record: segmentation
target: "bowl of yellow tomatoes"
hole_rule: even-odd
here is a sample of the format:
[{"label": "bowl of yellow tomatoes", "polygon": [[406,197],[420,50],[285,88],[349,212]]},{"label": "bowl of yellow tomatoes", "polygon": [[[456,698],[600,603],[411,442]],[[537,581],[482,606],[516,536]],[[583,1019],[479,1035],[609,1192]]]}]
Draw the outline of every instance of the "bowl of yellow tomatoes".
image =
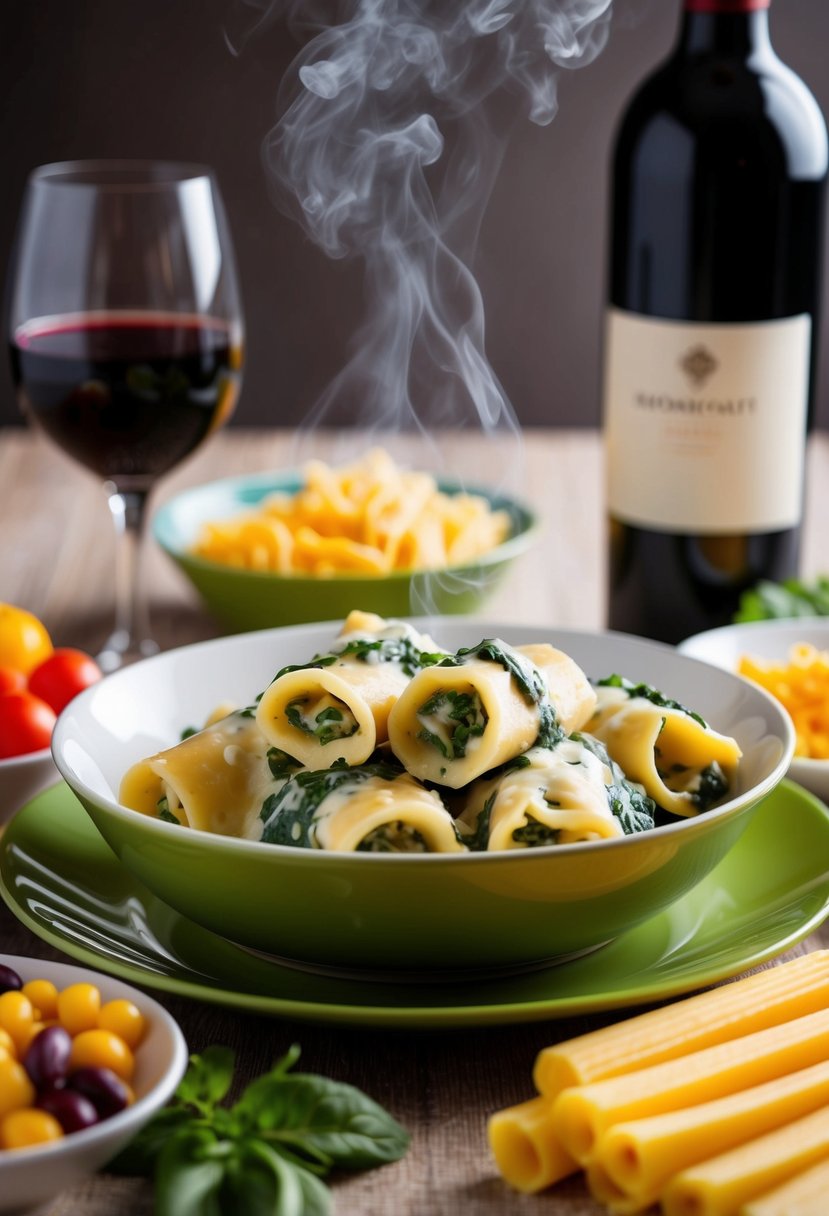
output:
[{"label": "bowl of yellow tomatoes", "polygon": [[59,778],[51,754],[52,732],[58,715],[74,696],[102,676],[94,659],[83,651],[68,647],[55,647],[45,626],[34,614],[16,605],[0,602],[0,823],[7,821],[17,809]]}]

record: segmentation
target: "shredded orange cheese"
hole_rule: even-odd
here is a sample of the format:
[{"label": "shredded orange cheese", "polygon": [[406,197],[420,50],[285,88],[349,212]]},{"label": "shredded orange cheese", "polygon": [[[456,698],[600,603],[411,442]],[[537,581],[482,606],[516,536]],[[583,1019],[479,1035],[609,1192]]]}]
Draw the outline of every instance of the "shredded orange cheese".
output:
[{"label": "shredded orange cheese", "polygon": [[797,738],[795,755],[816,759],[829,759],[829,651],[820,651],[810,643],[798,643],[791,647],[787,663],[768,661],[749,655],[742,655],[737,666],[738,673],[758,683],[783,704],[793,719]]},{"label": "shredded orange cheese", "polygon": [[430,473],[401,470],[385,450],[374,449],[358,462],[336,470],[318,459],[306,465],[304,486],[294,494],[274,493],[255,508],[226,520],[206,523],[191,550],[196,556],[250,570],[327,575],[342,573],[381,575],[400,570],[438,569],[470,562],[498,545],[510,534],[510,521],[507,511],[493,509],[483,496],[469,493],[448,494],[440,490]]}]

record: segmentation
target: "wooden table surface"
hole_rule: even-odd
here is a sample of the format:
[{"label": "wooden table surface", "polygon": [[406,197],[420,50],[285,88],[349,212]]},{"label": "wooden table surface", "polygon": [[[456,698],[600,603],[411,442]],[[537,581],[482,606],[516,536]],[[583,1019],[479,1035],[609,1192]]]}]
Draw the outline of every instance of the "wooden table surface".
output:
[{"label": "wooden table surface", "polygon": [[[540,1047],[624,1015],[614,1013],[493,1028],[417,1031],[353,1029],[247,1015],[186,998],[160,997],[179,1022],[192,1052],[218,1042],[236,1049],[241,1084],[265,1069],[294,1042],[302,1046],[302,1067],[360,1086],[394,1113],[413,1133],[411,1150],[399,1164],[332,1182],[336,1216],[524,1216],[595,1216],[599,1213],[578,1176],[539,1196],[522,1196],[509,1191],[495,1171],[486,1146],[485,1119],[491,1111],[531,1096],[530,1072]],[[96,649],[111,627],[112,541],[109,516],[99,484],[39,438],[19,429],[0,430],[0,478],[4,517],[0,532],[0,599],[27,607],[43,619],[57,644]],[[560,627],[599,628],[603,622],[603,571],[601,445],[596,432],[532,431],[525,435],[524,497],[539,510],[545,530],[537,547],[521,559],[486,610],[489,618]],[[160,484],[153,501],[157,504],[184,486],[240,472],[278,467],[291,457],[290,435],[227,429]],[[188,584],[151,543],[145,573],[156,634],[164,648],[217,634],[219,630],[200,608]],[[41,1216],[113,1216],[117,1211],[139,1216],[153,1212],[152,1185],[103,1173],[47,1204]],[[829,570],[829,438],[820,435],[811,442],[804,574]],[[0,940],[4,951],[51,959],[66,958],[31,934],[0,904]],[[496,445],[481,442],[474,450],[470,479],[486,482],[498,473],[503,458]],[[829,944],[818,932],[790,953]],[[327,459],[330,449],[321,436],[317,454]]]}]

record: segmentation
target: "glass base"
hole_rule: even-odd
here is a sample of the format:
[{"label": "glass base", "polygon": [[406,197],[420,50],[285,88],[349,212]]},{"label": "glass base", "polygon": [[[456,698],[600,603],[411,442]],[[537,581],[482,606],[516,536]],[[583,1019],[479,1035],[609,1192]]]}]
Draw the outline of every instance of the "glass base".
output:
[{"label": "glass base", "polygon": [[95,657],[98,664],[105,675],[130,664],[159,653],[160,647],[154,640],[147,638],[140,640],[133,639],[124,631],[115,631],[107,640],[101,650]]}]

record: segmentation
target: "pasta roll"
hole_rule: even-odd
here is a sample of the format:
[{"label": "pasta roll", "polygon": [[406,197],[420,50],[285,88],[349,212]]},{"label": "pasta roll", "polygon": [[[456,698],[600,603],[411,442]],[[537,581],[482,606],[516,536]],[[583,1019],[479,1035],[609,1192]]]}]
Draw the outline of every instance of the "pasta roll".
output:
[{"label": "pasta roll", "polygon": [[737,1216],[743,1205],[791,1179],[803,1171],[829,1159],[829,1105],[819,1109],[757,1138],[676,1174],[666,1188],[662,1198],[662,1209],[666,1216]]},{"label": "pasta roll", "polygon": [[409,774],[386,763],[381,762],[354,768],[342,766],[320,771],[302,770],[289,779],[262,807],[262,841],[269,843],[342,851],[391,852],[460,852],[465,848],[458,838],[451,816],[436,793],[425,788]]},{"label": "pasta roll", "polygon": [[[468,791],[459,819],[461,831],[470,833],[470,847],[493,850],[510,849],[601,839],[624,835],[626,830],[642,830],[653,826],[653,802],[627,784],[625,791],[627,803],[620,797],[613,798],[615,776],[605,756],[590,748],[581,737],[577,736],[560,741],[552,748],[534,747],[505,767],[502,773],[477,780]],[[627,824],[613,811],[614,802],[620,809],[627,804],[631,811]]]},{"label": "pasta roll", "polygon": [[616,676],[610,680],[599,684],[596,709],[585,729],[604,742],[610,755],[632,781],[639,782],[660,807],[679,816],[692,816],[721,800],[731,787],[742,752],[736,741],[713,730],[696,714],[645,685],[634,685]]},{"label": "pasta roll", "polygon": [[257,838],[259,812],[264,800],[282,784],[288,775],[284,757],[271,748],[248,711],[242,710],[223,717],[174,746],[136,763],[125,773],[120,786],[119,801],[131,809],[200,830],[221,834]]},{"label": "pasta roll", "polygon": [[[550,743],[589,715],[594,698],[583,672],[573,660],[545,644],[524,648],[513,648],[498,639],[489,639],[420,671],[402,692],[389,717],[389,741],[396,756],[415,776],[457,789],[531,748],[537,742]],[[563,706],[566,718],[558,719],[558,703]]]},{"label": "pasta roll", "polygon": [[351,613],[330,654],[316,657],[309,664],[283,669],[261,696],[255,716],[260,730],[272,745],[284,751],[309,768],[318,769],[340,760],[351,766],[363,764],[388,737],[388,718],[393,705],[428,654],[429,662],[441,657],[432,640],[404,622],[383,620],[370,614]]}]

